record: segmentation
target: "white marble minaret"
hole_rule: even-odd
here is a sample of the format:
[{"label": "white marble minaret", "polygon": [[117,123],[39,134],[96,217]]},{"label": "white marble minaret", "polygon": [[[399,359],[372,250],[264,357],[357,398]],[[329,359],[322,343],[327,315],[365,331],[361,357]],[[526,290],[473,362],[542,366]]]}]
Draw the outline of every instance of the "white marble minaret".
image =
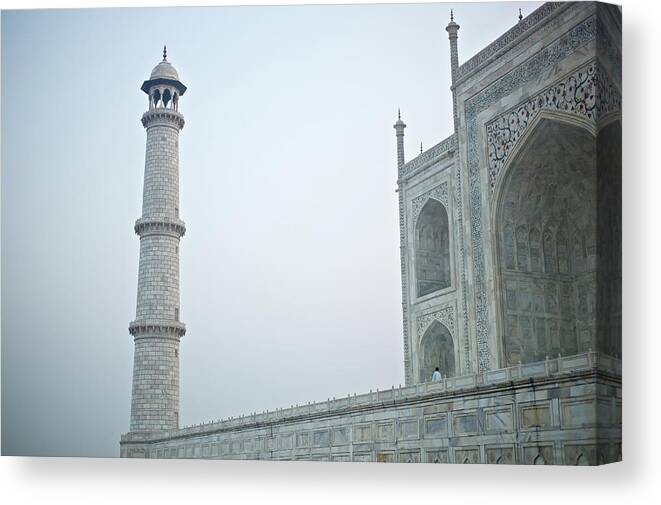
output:
[{"label": "white marble minaret", "polygon": [[459,67],[458,52],[458,31],[460,27],[454,20],[453,11],[451,10],[450,22],[446,27],[449,36],[450,46],[451,77],[452,85],[451,85],[453,105],[453,113],[455,132],[458,128],[458,116],[455,83],[456,77],[456,73]]},{"label": "white marble minaret", "polygon": [[173,66],[168,62],[165,47],[162,61],[158,63],[141,88],[149,97],[149,110],[142,115],[142,123],[147,132],[142,211],[142,217],[136,221],[135,232],[140,238],[140,249],[136,317],[128,326],[135,343],[130,431],[155,431],[177,428],[179,415],[179,342],[185,331],[185,325],[180,320],[179,265],[179,242],[185,231],[185,223],[179,219],[179,169],[178,144],[179,131],[184,127],[184,117],[178,112],[179,100],[186,90]]}]

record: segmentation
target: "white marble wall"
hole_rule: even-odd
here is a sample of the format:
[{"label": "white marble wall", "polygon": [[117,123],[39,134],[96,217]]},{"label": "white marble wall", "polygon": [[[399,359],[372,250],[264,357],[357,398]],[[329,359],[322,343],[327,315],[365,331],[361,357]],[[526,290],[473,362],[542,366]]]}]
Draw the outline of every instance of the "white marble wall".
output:
[{"label": "white marble wall", "polygon": [[[427,323],[430,314],[449,309],[454,315],[452,332],[458,373],[495,370],[508,365],[504,337],[508,330],[504,307],[505,303],[502,269],[498,247],[497,207],[505,188],[503,182],[512,162],[542,118],[572,124],[586,131],[593,140],[604,121],[620,114],[620,63],[621,30],[618,9],[593,2],[545,4],[479,53],[460,66],[455,74],[454,93],[456,100],[458,121],[453,143],[445,140],[443,150],[435,146],[400,167],[398,183],[404,216],[400,216],[401,235],[406,239],[402,249],[402,271],[407,385],[420,379],[420,322]],[[447,185],[447,209],[450,217],[451,267],[452,286],[420,297],[416,295],[416,222],[421,199],[433,197],[443,185]],[[595,334],[594,313],[590,322],[576,320],[570,323],[580,327],[581,338],[588,343],[565,351],[574,352],[600,347],[600,336]],[[534,355],[520,354],[523,361],[543,357],[541,351]],[[586,144],[595,159],[596,140]],[[590,298],[597,299],[596,286],[592,281]],[[618,318],[603,313],[602,318],[617,322]],[[616,302],[611,305],[619,315]],[[458,40],[461,53],[461,31]],[[611,341],[609,348],[618,349]]]},{"label": "white marble wall", "polygon": [[[121,454],[125,457],[294,460],[320,461],[566,464],[597,464],[621,460],[620,430],[621,418],[621,388],[619,378],[610,374],[619,370],[619,362],[590,353],[481,374],[458,377],[437,384],[429,383],[353,396],[266,413],[250,415],[160,433],[128,434],[121,439]],[[604,373],[595,373],[598,366]]]},{"label": "white marble wall", "polygon": [[[175,414],[174,375],[151,373],[162,365],[178,376],[177,350],[158,338],[183,335],[183,326],[174,318],[163,326],[145,324],[149,316],[167,319],[178,300],[178,276],[176,299],[158,295],[158,280],[151,274],[144,274],[145,293],[156,293],[155,298],[143,297],[141,334],[153,338],[140,345],[136,339],[135,423],[119,444],[123,457],[323,460],[336,461],[561,464],[597,464],[621,460],[621,371],[618,359],[591,351],[571,356],[552,356],[544,360],[505,368],[503,294],[495,218],[501,180],[528,133],[542,118],[567,121],[596,135],[605,122],[619,116],[621,24],[617,10],[594,3],[547,3],[454,71],[454,97],[456,105],[456,132],[430,149],[398,167],[405,376],[406,386],[178,429],[174,423]],[[174,282],[174,264],[169,264],[184,229],[176,214],[177,191],[162,182],[175,181],[175,134],[184,119],[174,111],[169,119],[161,114],[159,121],[170,122],[169,131],[153,128],[154,153],[148,148],[145,179],[145,210],[162,225],[136,224],[136,230],[156,232],[160,237],[150,249],[157,252],[147,270],[172,269],[162,275]],[[448,214],[450,281],[443,289],[419,296],[416,289],[415,222],[428,199],[439,201]],[[456,375],[436,384],[422,382],[420,345],[427,329],[442,323],[452,339]],[[521,119],[511,143],[494,148],[496,126],[509,120],[514,110]],[[580,72],[592,72],[589,87],[567,95],[560,102],[552,98]],[[617,349],[617,333],[609,334],[607,349]],[[618,283],[602,287],[603,292],[617,292]],[[595,90],[591,99],[583,98],[584,89]],[[620,312],[603,320],[619,322]],[[165,403],[159,404],[159,393],[165,393]]]}]

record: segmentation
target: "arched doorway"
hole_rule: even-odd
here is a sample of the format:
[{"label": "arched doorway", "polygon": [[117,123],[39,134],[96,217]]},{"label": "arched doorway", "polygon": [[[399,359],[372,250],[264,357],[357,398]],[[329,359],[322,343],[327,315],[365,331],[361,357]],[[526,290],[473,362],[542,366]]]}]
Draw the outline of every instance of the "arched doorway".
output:
[{"label": "arched doorway", "polygon": [[451,377],[455,375],[455,367],[454,344],[449,330],[440,322],[434,321],[426,331],[423,336],[420,343],[419,371],[420,377],[420,382],[426,382],[430,381],[435,368],[438,367],[443,377]]},{"label": "arched doorway", "polygon": [[503,352],[506,366],[542,360],[547,356],[568,355],[596,348],[597,260],[597,153],[595,136],[585,128],[560,121],[542,118],[527,138],[523,147],[512,161],[498,190],[495,223],[497,239],[497,269],[500,274],[500,299],[503,334]]},{"label": "arched doorway", "polygon": [[422,209],[416,223],[415,232],[415,265],[417,292],[418,297],[426,295],[451,286],[450,275],[450,252],[448,215],[444,206],[435,199],[429,199]]}]

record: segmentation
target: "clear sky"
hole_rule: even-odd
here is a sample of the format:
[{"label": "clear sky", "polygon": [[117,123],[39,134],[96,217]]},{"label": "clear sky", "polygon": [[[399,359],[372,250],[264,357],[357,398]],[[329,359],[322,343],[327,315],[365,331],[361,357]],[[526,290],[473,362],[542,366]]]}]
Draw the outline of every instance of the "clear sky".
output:
[{"label": "clear sky", "polygon": [[398,106],[406,123],[407,160],[452,133],[447,24],[451,7],[459,24],[460,63],[515,24],[520,6],[526,15],[542,3],[503,3],[6,11],[2,12],[2,454],[117,456],[119,435],[128,430],[133,344],[126,328],[135,315],[139,241],[132,228],[140,215],[145,135],[139,120],[148,102],[139,88],[161,56],[162,44],[188,90],[179,105],[187,121],[180,140],[181,216],[188,225],[181,246],[181,318],[188,326],[181,348],[181,423],[188,424],[400,384],[403,380],[400,271],[394,123]]}]

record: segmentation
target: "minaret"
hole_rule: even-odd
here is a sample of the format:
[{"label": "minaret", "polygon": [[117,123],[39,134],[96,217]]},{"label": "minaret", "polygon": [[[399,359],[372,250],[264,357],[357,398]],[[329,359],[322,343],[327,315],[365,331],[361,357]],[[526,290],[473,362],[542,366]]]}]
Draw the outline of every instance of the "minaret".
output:
[{"label": "minaret", "polygon": [[149,79],[143,83],[141,88],[148,96],[149,110],[142,115],[142,123],[146,130],[146,145],[142,213],[142,217],[136,221],[134,229],[140,240],[140,247],[136,317],[128,326],[135,344],[130,427],[130,431],[154,431],[178,428],[179,408],[179,342],[185,331],[185,325],[180,321],[179,266],[179,242],[185,231],[185,223],[179,219],[179,131],[184,127],[184,118],[178,111],[179,99],[187,89],[180,81],[177,72],[169,62],[164,47],[163,58],[154,68]]},{"label": "minaret", "polygon": [[404,150],[404,129],[407,127],[401,119],[401,113],[398,109],[398,119],[393,126],[396,130],[397,146],[397,165],[398,169],[402,167],[405,163]]},{"label": "minaret", "polygon": [[455,131],[457,128],[457,121],[458,117],[457,112],[457,107],[455,91],[455,87],[456,72],[459,66],[458,59],[458,31],[460,27],[457,23],[454,22],[453,12],[451,9],[451,18],[449,24],[445,27],[449,35],[450,45],[451,69],[451,75],[452,87],[451,85],[453,100],[453,114],[455,125]]},{"label": "minaret", "polygon": [[408,323],[407,318],[408,310],[406,301],[408,297],[406,270],[407,261],[406,250],[405,220],[406,218],[404,193],[405,191],[405,183],[401,178],[401,169],[405,165],[404,142],[404,130],[406,127],[405,123],[401,120],[401,113],[398,108],[398,117],[396,123],[392,126],[396,129],[397,149],[397,183],[398,187],[396,191],[398,196],[400,235],[400,264],[402,279],[402,303],[403,325],[403,343],[405,374],[405,383],[408,387],[412,383],[408,336]]}]

